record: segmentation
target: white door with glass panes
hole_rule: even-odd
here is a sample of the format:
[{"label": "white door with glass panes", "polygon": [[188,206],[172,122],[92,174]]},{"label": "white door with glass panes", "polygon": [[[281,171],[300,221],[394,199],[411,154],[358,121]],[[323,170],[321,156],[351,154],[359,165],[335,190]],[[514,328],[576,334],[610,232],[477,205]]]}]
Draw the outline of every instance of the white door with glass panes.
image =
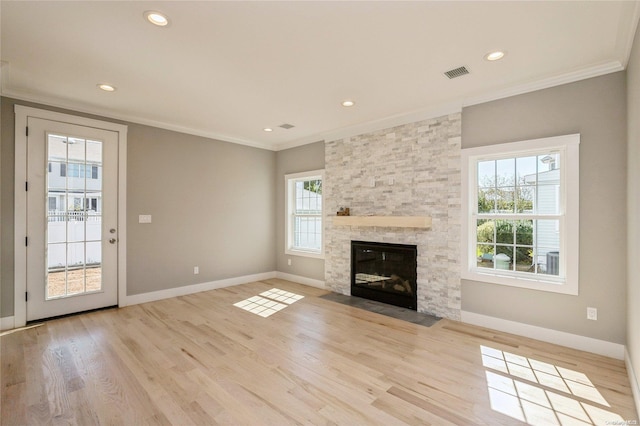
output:
[{"label": "white door with glass panes", "polygon": [[29,117],[27,143],[27,269],[26,274],[27,296],[27,320],[41,319],[110,306],[117,304],[117,261],[118,239],[117,215],[118,161],[118,133],[112,131]]}]

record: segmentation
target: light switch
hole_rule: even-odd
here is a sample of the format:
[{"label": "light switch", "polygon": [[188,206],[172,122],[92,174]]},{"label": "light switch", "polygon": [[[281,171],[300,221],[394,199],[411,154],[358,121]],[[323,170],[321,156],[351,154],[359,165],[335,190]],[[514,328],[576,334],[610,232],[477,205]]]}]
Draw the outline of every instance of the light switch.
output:
[{"label": "light switch", "polygon": [[150,215],[139,215],[139,223],[152,223],[152,216]]}]

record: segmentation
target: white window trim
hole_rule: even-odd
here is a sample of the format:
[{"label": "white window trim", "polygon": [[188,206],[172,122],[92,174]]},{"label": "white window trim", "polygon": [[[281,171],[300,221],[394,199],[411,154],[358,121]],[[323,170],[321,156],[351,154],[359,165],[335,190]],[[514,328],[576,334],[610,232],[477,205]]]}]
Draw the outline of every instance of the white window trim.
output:
[{"label": "white window trim", "polygon": [[323,199],[321,216],[322,222],[321,248],[319,252],[302,250],[293,248],[293,207],[295,203],[294,181],[303,180],[321,179],[324,185],[324,169],[306,172],[289,174],[285,175],[285,254],[308,257],[313,258],[324,259],[324,246],[325,242],[324,227],[325,216],[324,209],[325,204]]},{"label": "white window trim", "polygon": [[[578,295],[579,289],[579,152],[580,134],[567,135],[473,148],[463,149],[461,153],[462,188],[461,205],[462,214],[461,221],[462,226],[461,239],[461,278],[469,280],[572,295]],[[564,272],[564,280],[537,276],[528,277],[523,273],[492,270],[482,271],[476,266],[475,241],[471,245],[475,230],[476,223],[474,214],[477,192],[475,188],[477,161],[483,157],[494,157],[503,155],[507,158],[543,150],[560,150],[563,160],[561,171],[561,193],[567,194],[560,206],[565,217],[560,226],[566,230],[560,239],[561,266]]]}]

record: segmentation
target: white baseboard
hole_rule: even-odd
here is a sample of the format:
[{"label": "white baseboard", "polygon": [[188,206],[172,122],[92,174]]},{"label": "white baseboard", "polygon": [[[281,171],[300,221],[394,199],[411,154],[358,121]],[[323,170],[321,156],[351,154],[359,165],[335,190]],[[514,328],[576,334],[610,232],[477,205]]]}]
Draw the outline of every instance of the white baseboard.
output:
[{"label": "white baseboard", "polygon": [[0,331],[2,331],[9,330],[15,328],[15,317],[13,316],[9,316],[11,317],[6,317],[0,318]]},{"label": "white baseboard", "polygon": [[461,321],[467,323],[527,337],[576,349],[586,351],[605,356],[621,360],[625,358],[625,345],[592,338],[517,322],[461,310]]},{"label": "white baseboard", "polygon": [[310,286],[315,287],[322,289],[326,289],[324,281],[309,278],[277,271],[276,274],[276,278],[282,279]]},{"label": "white baseboard", "polygon": [[625,348],[625,363],[635,404],[637,412],[638,419],[640,419],[640,382],[638,381],[638,377],[635,373],[628,351],[628,348]]},{"label": "white baseboard", "polygon": [[121,301],[119,306],[121,307],[149,302],[206,291],[243,284],[277,277],[276,276],[276,271],[262,273],[231,278],[208,282],[174,288],[152,292],[135,295],[127,296]]}]

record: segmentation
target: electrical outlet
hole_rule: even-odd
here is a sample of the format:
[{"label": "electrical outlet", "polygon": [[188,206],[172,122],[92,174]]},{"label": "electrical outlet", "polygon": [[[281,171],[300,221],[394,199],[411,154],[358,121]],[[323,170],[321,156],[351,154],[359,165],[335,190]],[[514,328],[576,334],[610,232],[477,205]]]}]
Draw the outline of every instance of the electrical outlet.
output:
[{"label": "electrical outlet", "polygon": [[288,266],[291,266],[292,265],[292,261],[289,257],[287,260]]},{"label": "electrical outlet", "polygon": [[139,223],[152,223],[152,216],[150,215],[139,215]]},{"label": "electrical outlet", "polygon": [[587,309],[587,319],[596,321],[597,319],[597,308],[589,307]]},{"label": "electrical outlet", "polygon": [[199,274],[199,268],[198,266],[194,266],[193,271],[194,274]]}]

